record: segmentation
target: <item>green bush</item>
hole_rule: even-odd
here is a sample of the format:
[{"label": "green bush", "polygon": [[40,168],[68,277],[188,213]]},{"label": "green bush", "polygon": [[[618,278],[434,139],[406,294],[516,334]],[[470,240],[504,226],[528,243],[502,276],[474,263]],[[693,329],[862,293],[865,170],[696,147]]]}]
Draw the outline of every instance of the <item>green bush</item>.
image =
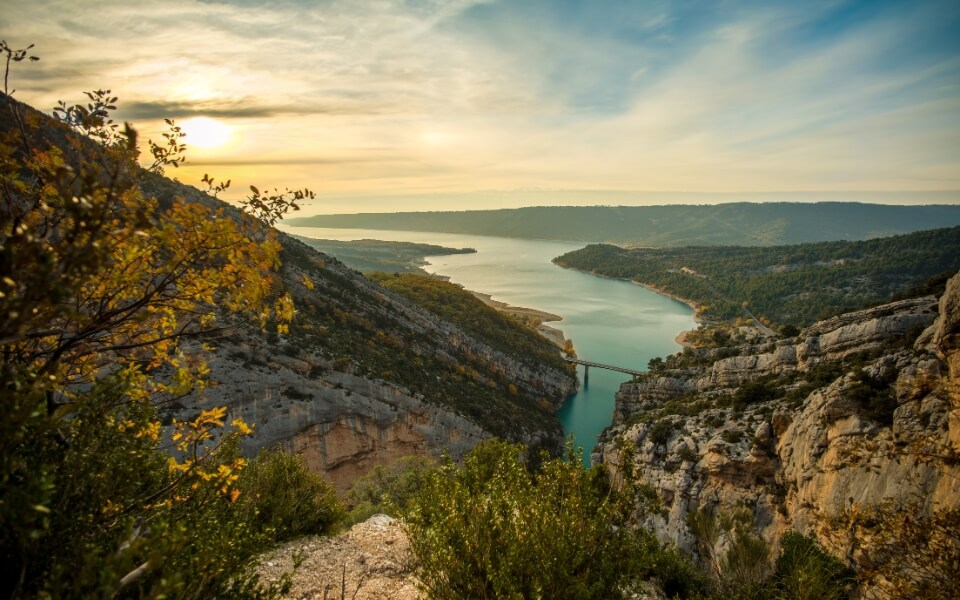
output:
[{"label": "green bush", "polygon": [[243,491],[239,497],[240,508],[255,531],[265,534],[271,543],[281,542],[304,535],[329,533],[346,515],[344,505],[328,482],[308,468],[300,457],[278,449],[262,451],[239,476],[239,489]]},{"label": "green bush", "polygon": [[600,466],[587,471],[569,443],[565,459],[544,460],[535,474],[529,473],[522,461],[523,447],[499,441],[481,443],[466,457],[461,469],[448,462],[430,476],[411,506],[407,519],[411,532],[411,545],[419,565],[418,578],[428,599],[491,598],[622,598],[639,580],[653,577],[659,564],[672,589],[683,591],[699,589],[696,579],[686,580],[691,570],[676,553],[664,552],[651,532],[630,526],[629,520],[645,491],[633,486],[617,489]]},{"label": "green bush", "polygon": [[377,466],[355,482],[349,493],[349,500],[353,505],[348,516],[348,522],[353,523],[361,522],[378,513],[385,513],[401,516],[406,513],[412,499],[416,496],[437,467],[436,462],[427,457],[405,456],[388,466]]},{"label": "green bush", "polygon": [[697,462],[699,459],[699,457],[695,451],[688,447],[689,446],[683,445],[676,453],[677,458],[682,461],[693,462]]},{"label": "green bush", "polygon": [[648,440],[658,446],[666,444],[677,427],[677,424],[671,419],[662,419],[653,424],[647,437]]},{"label": "green bush", "polygon": [[737,390],[733,396],[731,402],[734,409],[741,410],[750,405],[766,402],[780,397],[783,393],[780,388],[768,380],[764,379],[757,379],[743,383]]},{"label": "green bush", "polygon": [[780,538],[781,552],[775,566],[774,585],[777,600],[841,600],[849,597],[855,581],[852,570],[835,558],[826,553],[813,538],[794,532],[787,532]]},{"label": "green bush", "polygon": [[721,435],[722,439],[726,442],[732,444],[736,444],[743,440],[745,434],[741,431],[736,429],[729,429],[723,431]]}]

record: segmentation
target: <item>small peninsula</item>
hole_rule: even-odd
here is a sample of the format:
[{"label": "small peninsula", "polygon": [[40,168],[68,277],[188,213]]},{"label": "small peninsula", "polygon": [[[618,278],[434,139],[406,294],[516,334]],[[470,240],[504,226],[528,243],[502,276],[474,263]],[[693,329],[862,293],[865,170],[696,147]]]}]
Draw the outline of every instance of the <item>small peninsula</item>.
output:
[{"label": "small peninsula", "polygon": [[421,267],[426,263],[426,256],[436,256],[475,253],[474,248],[451,248],[430,244],[365,239],[352,241],[317,239],[294,235],[294,237],[314,249],[336,258],[352,269],[365,273],[375,272],[400,273],[412,273],[427,274]]}]

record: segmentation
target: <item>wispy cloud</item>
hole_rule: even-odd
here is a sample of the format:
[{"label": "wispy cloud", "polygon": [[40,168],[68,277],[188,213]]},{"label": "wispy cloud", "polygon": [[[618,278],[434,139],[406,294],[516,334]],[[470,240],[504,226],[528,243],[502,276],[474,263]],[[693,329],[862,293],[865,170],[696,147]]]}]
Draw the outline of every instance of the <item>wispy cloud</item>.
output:
[{"label": "wispy cloud", "polygon": [[15,74],[20,97],[43,108],[79,96],[79,90],[108,86],[122,99],[120,117],[140,122],[147,134],[158,131],[160,119],[206,115],[229,121],[236,131],[233,148],[197,153],[195,167],[183,170],[183,179],[217,166],[236,180],[248,175],[318,188],[322,193],[384,197],[486,189],[667,190],[711,191],[956,189],[960,184],[960,9],[955,2],[871,0],[700,3],[551,0],[500,1],[460,0],[279,0],[274,2],[175,0],[158,4],[122,1],[10,0],[0,16],[0,34],[14,44],[36,42],[43,61]]}]

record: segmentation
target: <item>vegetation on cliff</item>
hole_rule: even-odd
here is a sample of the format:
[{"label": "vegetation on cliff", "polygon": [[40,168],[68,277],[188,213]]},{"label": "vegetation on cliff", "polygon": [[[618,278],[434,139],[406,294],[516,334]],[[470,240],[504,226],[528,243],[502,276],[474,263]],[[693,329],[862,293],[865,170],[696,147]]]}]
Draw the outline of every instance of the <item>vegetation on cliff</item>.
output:
[{"label": "vegetation on cliff", "polygon": [[[264,207],[250,206],[253,216],[241,216],[172,198],[159,200],[142,192],[136,133],[128,124],[122,131],[109,118],[115,99],[106,91],[90,92],[88,104],[59,107],[60,124],[12,100],[5,89],[0,98],[0,349],[3,355],[0,433],[0,589],[5,597],[264,597],[277,594],[279,587],[263,588],[249,567],[256,554],[275,542],[308,532],[325,532],[343,511],[328,485],[305,469],[294,456],[268,454],[248,462],[237,451],[237,440],[252,430],[242,419],[226,420],[226,407],[208,407],[187,421],[162,422],[155,409],[188,393],[200,393],[209,383],[203,354],[184,355],[179,341],[208,335],[222,328],[224,318],[284,332],[293,313],[290,297],[275,287],[279,244],[262,222]],[[154,173],[180,164],[184,147],[173,123],[162,145],[150,142]],[[3,43],[8,63],[29,59],[29,49],[13,50]]]},{"label": "vegetation on cliff", "polygon": [[534,361],[552,366],[559,369],[571,369],[559,353],[556,346],[519,321],[487,305],[460,286],[437,278],[410,274],[387,275],[375,272],[370,277],[385,287],[403,295],[448,321],[457,325],[467,333],[487,342],[490,346],[504,352],[515,352]]},{"label": "vegetation on cliff", "polygon": [[689,300],[701,306],[703,316],[709,319],[729,320],[744,314],[744,309],[777,325],[806,326],[819,319],[886,301],[936,276],[955,273],[960,266],[960,226],[856,242],[833,242],[767,247],[688,247],[671,249],[643,248],[627,249],[609,245],[591,245],[556,258],[557,265],[610,277],[630,279]]},{"label": "vegetation on cliff", "polygon": [[[464,334],[458,327],[369,281],[268,226],[311,193],[251,190],[244,213],[214,199],[228,184],[204,178],[212,197],[160,176],[183,161],[182,133],[173,122],[160,144],[149,142],[152,165],[140,168],[136,131],[111,121],[116,98],[104,90],[88,93],[88,104],[59,107],[59,122],[0,94],[0,349],[3,353],[0,432],[0,582],[6,596],[227,597],[270,597],[282,587],[263,588],[249,568],[255,555],[271,544],[302,534],[327,532],[342,516],[342,507],[328,486],[294,457],[273,453],[244,459],[238,444],[254,427],[202,399],[212,382],[208,361],[220,341],[259,338],[292,355],[304,348],[330,358],[330,368],[392,383],[430,402],[454,407],[497,435],[559,446],[560,430],[549,406],[575,381],[554,353],[552,368],[512,348],[495,349]],[[2,44],[12,64],[29,58],[29,50],[15,51]],[[188,396],[200,407],[184,418]]]},{"label": "vegetation on cliff", "polygon": [[[927,297],[893,302],[817,323],[798,337],[716,348],[689,348],[664,360],[652,361],[652,371],[622,386],[612,428],[603,434],[601,453],[614,457],[624,442],[637,450],[636,468],[643,480],[656,487],[670,508],[664,521],[653,523],[659,533],[695,550],[722,587],[731,572],[723,557],[743,542],[737,553],[764,556],[784,527],[796,527],[813,536],[853,572],[845,573],[817,550],[808,559],[828,570],[804,586],[793,576],[791,587],[819,597],[849,597],[845,590],[855,583],[855,593],[864,598],[953,598],[958,592],[953,566],[960,558],[957,499],[958,453],[952,424],[956,411],[956,337],[960,291],[960,275],[949,280],[939,301]],[[745,571],[758,594],[737,597],[777,597],[763,573]],[[831,571],[843,586],[829,593],[818,587]]]}]

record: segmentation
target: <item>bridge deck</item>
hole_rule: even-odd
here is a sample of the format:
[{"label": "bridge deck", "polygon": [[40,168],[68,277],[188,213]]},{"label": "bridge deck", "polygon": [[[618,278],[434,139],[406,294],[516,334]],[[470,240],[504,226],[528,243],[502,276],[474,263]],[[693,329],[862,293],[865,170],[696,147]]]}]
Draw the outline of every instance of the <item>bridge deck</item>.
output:
[{"label": "bridge deck", "polygon": [[605,369],[637,376],[644,374],[646,372],[602,363],[567,357],[566,360],[569,362],[585,366],[586,367],[592,367]]}]

